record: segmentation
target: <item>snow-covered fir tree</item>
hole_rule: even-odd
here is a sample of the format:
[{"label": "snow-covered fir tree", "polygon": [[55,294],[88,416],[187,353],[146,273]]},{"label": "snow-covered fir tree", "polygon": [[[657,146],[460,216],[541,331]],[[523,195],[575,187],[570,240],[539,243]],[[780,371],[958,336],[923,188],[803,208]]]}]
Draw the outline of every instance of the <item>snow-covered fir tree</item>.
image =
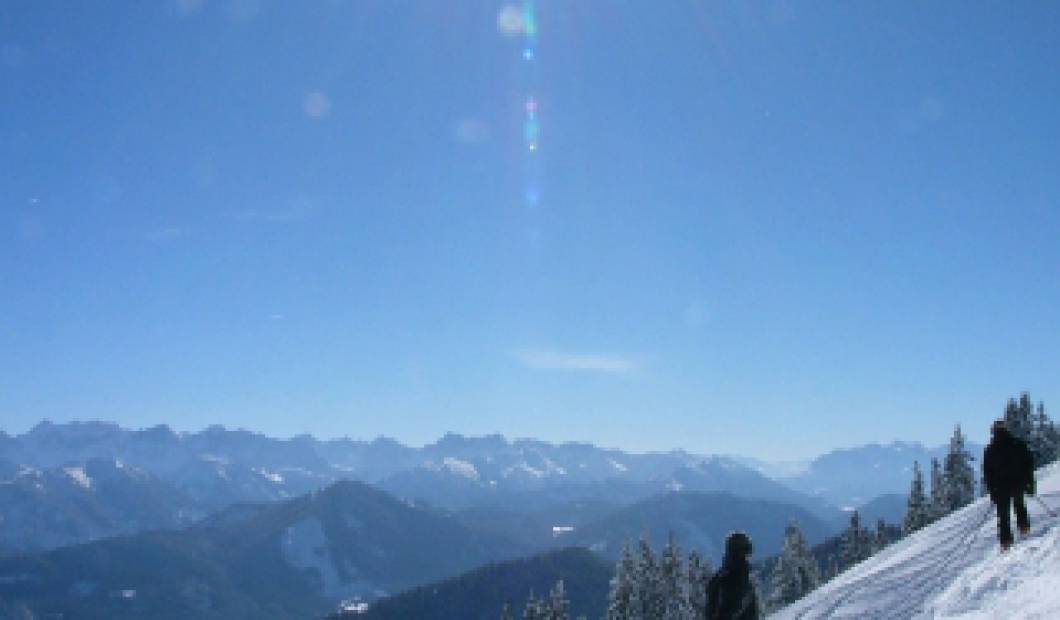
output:
[{"label": "snow-covered fir tree", "polygon": [[903,534],[908,535],[922,528],[930,522],[930,508],[925,493],[923,476],[918,462],[914,462],[913,469],[913,476],[907,503],[907,509],[903,525]]},{"label": "snow-covered fir tree", "polygon": [[844,570],[865,559],[872,554],[872,537],[868,530],[861,526],[860,515],[856,509],[851,516],[850,523],[843,535],[841,557]]},{"label": "snow-covered fir tree", "polygon": [[646,539],[640,539],[640,552],[637,570],[639,599],[640,599],[640,618],[647,620],[660,620],[665,609],[665,602],[660,567],[652,548]]},{"label": "snow-covered fir tree", "polygon": [[1043,401],[1039,403],[1032,420],[1033,424],[1030,447],[1035,456],[1036,466],[1040,466],[1054,462],[1060,457],[1060,435],[1055,425],[1046,413]]},{"label": "snow-covered fir tree", "polygon": [[627,543],[616,566],[615,575],[611,583],[605,620],[699,620],[705,616],[707,583],[712,575],[712,565],[693,550],[686,559],[682,554],[672,534],[670,540],[657,558],[649,543],[643,539],[635,555]]},{"label": "snow-covered fir tree", "polygon": [[550,593],[549,601],[544,620],[570,620],[569,603],[565,590],[563,581],[559,580]]},{"label": "snow-covered fir tree", "polygon": [[1018,400],[1010,399],[1005,407],[1004,418],[1007,430],[1016,437],[1030,444],[1033,430],[1033,422],[1032,418],[1033,408],[1029,393],[1023,391]]},{"label": "snow-covered fir tree", "polygon": [[538,598],[531,591],[524,609],[522,620],[546,620],[547,616],[547,605],[543,600]]},{"label": "snow-covered fir tree", "polygon": [[797,600],[818,586],[821,580],[819,567],[798,525],[793,522],[786,527],[782,550],[772,573],[770,581],[771,585],[766,607],[771,612]]},{"label": "snow-covered fir tree", "polygon": [[887,526],[883,518],[878,518],[876,526],[876,530],[872,542],[872,553],[874,554],[884,548],[892,542]]},{"label": "snow-covered fir tree", "polygon": [[671,531],[668,542],[661,555],[660,562],[660,582],[663,606],[662,620],[688,620],[691,614],[686,589],[686,576],[683,557]]},{"label": "snow-covered fir tree", "polygon": [[610,583],[609,602],[605,620],[629,620],[635,617],[631,615],[632,609],[632,599],[637,578],[637,566],[627,541],[623,547],[622,553],[616,567],[615,574]]},{"label": "snow-covered fir tree", "polygon": [[975,499],[975,471],[972,465],[973,457],[965,448],[965,439],[958,424],[950,441],[949,451],[945,459],[943,474],[943,500],[944,514],[948,514],[969,504]]},{"label": "snow-covered fir tree", "polygon": [[[522,620],[570,620],[569,602],[561,579],[552,589],[548,599],[542,599],[537,597],[531,592],[523,612]],[[510,616],[510,610],[506,604],[502,614],[506,613]]]},{"label": "snow-covered fir tree", "polygon": [[637,574],[638,578],[630,595],[627,616],[628,620],[647,620],[644,611],[644,606],[641,588],[641,582]]},{"label": "snow-covered fir tree", "polygon": [[689,553],[687,564],[687,587],[688,607],[694,619],[705,618],[707,598],[706,589],[713,572],[710,562],[702,558],[696,550]]},{"label": "snow-covered fir tree", "polygon": [[934,522],[947,514],[946,505],[946,501],[945,480],[941,464],[937,458],[932,458],[931,462],[929,516],[930,522]]},{"label": "snow-covered fir tree", "polygon": [[501,613],[500,620],[514,620],[512,614],[511,607],[510,603],[506,602],[503,607]]}]

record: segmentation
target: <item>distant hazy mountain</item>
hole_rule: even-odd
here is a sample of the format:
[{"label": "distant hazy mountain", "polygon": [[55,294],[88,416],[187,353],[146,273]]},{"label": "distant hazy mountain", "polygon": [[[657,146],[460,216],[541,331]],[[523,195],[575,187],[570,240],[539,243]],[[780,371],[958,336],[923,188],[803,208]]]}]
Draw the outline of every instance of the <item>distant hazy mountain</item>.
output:
[{"label": "distant hazy mountain", "polygon": [[234,511],[239,515],[211,520],[202,526],[174,532],[152,532],[58,549],[41,555],[0,558],[0,597],[11,610],[23,608],[40,617],[117,618],[307,618],[324,616],[341,599],[353,596],[372,597],[441,579],[493,561],[515,557],[526,550],[495,537],[474,533],[454,520],[405,504],[363,483],[341,481],[320,492],[268,506]]},{"label": "distant hazy mountain", "polygon": [[[418,499],[443,508],[462,511],[475,507],[491,507],[518,512],[546,512],[551,508],[580,500],[616,505],[628,505],[645,498],[669,491],[682,490],[731,493],[740,497],[763,499],[799,505],[823,519],[839,523],[843,513],[822,499],[797,492],[732,459],[718,457],[694,458],[678,453],[672,455],[652,455],[656,461],[639,471],[637,476],[627,475],[627,471],[612,471],[610,478],[585,480],[585,476],[570,477],[559,474],[546,481],[505,480],[502,468],[499,477],[485,477],[481,472],[496,471],[496,467],[479,469],[471,457],[437,468],[419,468],[401,473],[380,482],[381,487],[398,496]],[[579,463],[562,465],[549,458],[549,466],[565,470]],[[630,468],[638,461],[629,458]],[[595,448],[583,448],[591,454]]]},{"label": "distant hazy mountain", "polygon": [[0,546],[25,551],[41,550],[149,529],[173,528],[189,524],[203,515],[193,500],[174,486],[144,471],[114,460],[93,458],[86,461],[43,470],[25,466],[11,467],[0,464]]},{"label": "distant hazy mountain", "polygon": [[584,546],[611,560],[617,559],[625,542],[635,543],[644,536],[656,550],[665,545],[671,531],[686,552],[694,548],[717,564],[721,558],[725,538],[733,529],[748,532],[754,542],[756,555],[765,556],[778,552],[782,543],[785,528],[792,519],[798,522],[809,542],[819,542],[836,532],[836,527],[820,519],[801,507],[789,504],[743,498],[727,493],[672,492],[646,499],[578,528],[560,539],[563,543]]},{"label": "distant hazy mountain", "polygon": [[558,580],[562,580],[571,602],[571,617],[601,618],[606,610],[609,581],[613,574],[613,564],[582,548],[567,548],[508,562],[487,565],[457,577],[424,586],[383,599],[371,606],[367,614],[348,616],[368,620],[405,620],[414,618],[418,620],[497,620],[504,603],[510,602],[514,618],[521,617],[526,600],[531,593],[540,596],[546,595]]},{"label": "distant hazy mountain", "polygon": [[[913,461],[919,461],[926,476],[930,469],[930,462],[933,457],[943,459],[949,446],[928,448],[919,443],[895,442],[887,445],[873,444],[831,452],[812,460],[805,472],[778,480],[801,492],[820,497],[832,504],[843,507],[857,507],[880,495],[908,493],[912,475]],[[969,443],[967,449],[977,460],[981,458],[983,446]]]}]

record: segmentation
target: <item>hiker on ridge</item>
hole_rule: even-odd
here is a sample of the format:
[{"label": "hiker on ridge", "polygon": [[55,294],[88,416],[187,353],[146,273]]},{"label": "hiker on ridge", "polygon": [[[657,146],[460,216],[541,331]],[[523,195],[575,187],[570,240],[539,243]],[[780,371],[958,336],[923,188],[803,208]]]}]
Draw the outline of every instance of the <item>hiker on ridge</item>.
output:
[{"label": "hiker on ridge", "polygon": [[1033,495],[1035,491],[1033,457],[1026,444],[1008,431],[1003,420],[996,420],[991,427],[991,441],[984,450],[983,465],[984,480],[991,499],[997,508],[999,541],[1002,551],[1007,551],[1013,543],[1013,535],[1010,522],[1010,512],[1014,506],[1016,516],[1016,523],[1022,537],[1030,533],[1030,524],[1024,497],[1024,493]]},{"label": "hiker on ridge", "polygon": [[750,578],[750,565],[749,558],[752,552],[751,540],[745,533],[737,531],[727,536],[725,553],[721,567],[711,579],[707,586],[707,620],[758,620],[758,604],[754,586]]}]

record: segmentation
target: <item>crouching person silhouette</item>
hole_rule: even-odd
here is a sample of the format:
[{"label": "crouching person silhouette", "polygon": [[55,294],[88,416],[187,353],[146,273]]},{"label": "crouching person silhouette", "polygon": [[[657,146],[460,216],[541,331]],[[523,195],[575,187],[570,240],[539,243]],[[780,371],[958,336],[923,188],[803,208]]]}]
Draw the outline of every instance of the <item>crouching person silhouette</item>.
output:
[{"label": "crouching person silhouette", "polygon": [[707,586],[707,620],[758,620],[758,605],[754,587],[750,577],[750,565],[749,558],[752,552],[751,540],[745,533],[737,531],[730,534],[726,540],[725,555],[721,567],[710,580]]},{"label": "crouching person silhouette", "polygon": [[1030,533],[1030,524],[1024,497],[1025,493],[1034,494],[1034,478],[1033,457],[1025,443],[1010,433],[1002,419],[994,422],[991,428],[991,439],[984,451],[983,464],[983,474],[985,483],[990,496],[997,509],[999,542],[1003,551],[1007,551],[1013,543],[1013,534],[1010,521],[1010,513],[1014,507],[1016,518],[1016,523],[1022,537]]}]

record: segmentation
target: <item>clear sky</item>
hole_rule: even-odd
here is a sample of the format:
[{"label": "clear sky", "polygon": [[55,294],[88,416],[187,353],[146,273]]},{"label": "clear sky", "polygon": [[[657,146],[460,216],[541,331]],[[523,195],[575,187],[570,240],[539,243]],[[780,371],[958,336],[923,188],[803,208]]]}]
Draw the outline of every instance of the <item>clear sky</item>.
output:
[{"label": "clear sky", "polygon": [[191,431],[215,422],[280,435],[391,437],[418,445],[449,431],[585,441],[638,451],[677,448],[787,460],[869,441],[944,441],[958,421],[978,440],[1008,398],[1025,389],[1057,416],[1060,400],[1060,2],[745,2],[538,0],[534,6],[465,0],[75,2],[15,0],[0,4],[0,429],[20,433],[40,420],[105,419],[136,427],[162,423]]}]

